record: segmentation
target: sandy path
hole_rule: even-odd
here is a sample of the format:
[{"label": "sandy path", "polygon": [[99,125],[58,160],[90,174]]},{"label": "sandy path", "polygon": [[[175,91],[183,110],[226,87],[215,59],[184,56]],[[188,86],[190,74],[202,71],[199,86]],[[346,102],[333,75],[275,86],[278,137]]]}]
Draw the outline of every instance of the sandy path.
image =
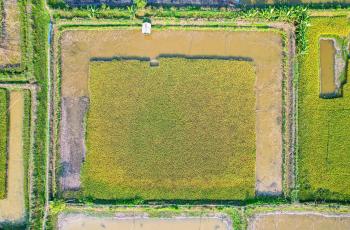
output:
[{"label": "sandy path", "polygon": [[8,189],[8,195],[6,199],[0,201],[0,220],[17,221],[24,217],[25,208],[24,205],[24,183],[23,150],[23,143],[22,136],[23,124],[24,102],[24,94],[20,91],[11,91],[10,96],[10,119],[9,142],[9,150],[8,173]]},{"label": "sandy path", "polygon": [[335,230],[350,229],[350,215],[329,215],[320,213],[304,212],[296,213],[273,213],[259,214],[249,221],[248,230],[317,230],[326,230],[330,229]]},{"label": "sandy path", "polygon": [[0,37],[0,66],[11,66],[19,64],[21,60],[20,34],[20,10],[17,3],[17,0],[4,0],[4,12],[5,20],[3,24],[2,33],[2,37]]},{"label": "sandy path", "polygon": [[59,218],[58,230],[78,230],[82,229],[87,230],[99,230],[97,229],[112,230],[116,229],[125,230],[180,230],[228,230],[232,229],[227,222],[222,220],[218,218],[201,217],[187,218],[170,218],[164,219],[131,217],[129,218],[120,218],[104,217],[106,218],[98,217],[88,216],[80,214],[70,214],[66,215],[61,215]]},{"label": "sandy path", "polygon": [[[75,31],[64,31],[61,41],[62,53],[62,97],[71,97],[75,98],[88,96],[88,65],[91,57],[136,56],[155,58],[161,54],[204,55],[249,57],[253,59],[256,65],[257,78],[255,83],[257,120],[256,127],[256,191],[260,194],[280,194],[282,190],[282,114],[282,44],[280,36],[274,32],[240,31],[200,31],[164,30],[160,31],[154,30],[150,36],[143,36],[139,30],[92,30],[86,31],[79,30]],[[61,152],[61,157],[65,159],[67,154],[84,154],[80,152],[68,153]],[[68,141],[63,138],[60,143]]]}]

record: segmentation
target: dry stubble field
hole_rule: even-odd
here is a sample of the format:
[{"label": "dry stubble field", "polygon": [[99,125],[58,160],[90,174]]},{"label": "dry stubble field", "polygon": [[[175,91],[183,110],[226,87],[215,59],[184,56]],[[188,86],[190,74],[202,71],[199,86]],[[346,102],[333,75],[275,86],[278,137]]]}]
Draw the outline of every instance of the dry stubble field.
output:
[{"label": "dry stubble field", "polygon": [[4,10],[2,19],[4,20],[3,27],[1,28],[0,39],[0,68],[5,67],[12,66],[16,66],[20,64],[21,60],[20,27],[20,9],[18,5],[17,0],[3,0],[3,6]]}]

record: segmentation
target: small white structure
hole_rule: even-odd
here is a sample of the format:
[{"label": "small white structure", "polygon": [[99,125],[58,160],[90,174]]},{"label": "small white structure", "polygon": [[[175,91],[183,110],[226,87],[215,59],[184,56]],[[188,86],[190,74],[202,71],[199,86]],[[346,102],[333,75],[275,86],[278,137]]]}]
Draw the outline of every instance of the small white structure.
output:
[{"label": "small white structure", "polygon": [[151,34],[151,23],[148,22],[144,22],[142,25],[142,33],[146,35]]}]

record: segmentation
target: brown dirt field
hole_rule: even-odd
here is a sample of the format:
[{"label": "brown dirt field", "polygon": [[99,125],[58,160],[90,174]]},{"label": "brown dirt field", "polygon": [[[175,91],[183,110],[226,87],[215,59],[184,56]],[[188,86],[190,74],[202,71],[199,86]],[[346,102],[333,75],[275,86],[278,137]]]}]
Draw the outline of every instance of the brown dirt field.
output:
[{"label": "brown dirt field", "polygon": [[11,91],[10,96],[10,104],[9,108],[10,112],[10,121],[9,140],[8,173],[7,183],[8,187],[8,195],[6,199],[0,201],[0,221],[17,221],[23,218],[25,213],[24,194],[24,183],[23,148],[22,132],[23,128],[24,99],[24,94],[20,91]]},{"label": "brown dirt field", "polygon": [[[77,30],[63,32],[61,41],[62,57],[62,97],[79,97],[88,96],[88,65],[91,57],[135,56],[155,58],[161,54],[204,55],[248,57],[253,59],[256,65],[257,76],[255,90],[257,96],[256,107],[257,117],[256,132],[257,136],[256,149],[256,191],[260,194],[280,194],[282,190],[282,137],[281,133],[282,117],[282,44],[280,36],[275,32],[251,31],[207,31],[201,30],[193,31],[169,30],[153,31],[150,36],[145,36],[138,30]],[[74,154],[60,151],[62,159],[67,154]],[[61,145],[69,140],[61,139]],[[62,106],[62,110],[67,109]]]},{"label": "brown dirt field", "polygon": [[[66,109],[62,111],[62,119],[66,119],[61,121],[61,139],[65,139],[65,142],[61,142],[61,148],[63,152],[67,152],[72,154],[62,155],[61,161],[63,166],[63,170],[60,182],[62,188],[69,190],[76,190],[80,188],[80,166],[85,157],[85,140],[84,115],[87,111],[89,101],[89,97],[80,97],[76,98],[72,97],[63,97],[62,100],[62,107]],[[83,153],[81,154],[73,154],[75,153]]]},{"label": "brown dirt field", "polygon": [[232,230],[231,226],[225,221],[221,219],[217,218],[204,217],[182,218],[168,218],[160,219],[152,218],[130,217],[126,218],[100,217],[89,216],[81,214],[70,214],[66,215],[60,215],[58,222],[58,230],[78,230],[82,229],[87,230],[95,230],[102,229],[106,230],[121,229],[146,230],[179,230],[177,229],[186,230]]},{"label": "brown dirt field", "polygon": [[4,0],[4,21],[2,31],[3,29],[2,35],[0,38],[0,67],[15,66],[20,64],[21,58],[20,32],[20,10],[17,3],[17,0]]},{"label": "brown dirt field", "polygon": [[300,213],[294,212],[296,213],[273,213],[259,214],[254,217],[249,221],[248,230],[312,230],[326,230],[330,229],[335,230],[350,229],[350,215],[337,215],[306,212]]}]

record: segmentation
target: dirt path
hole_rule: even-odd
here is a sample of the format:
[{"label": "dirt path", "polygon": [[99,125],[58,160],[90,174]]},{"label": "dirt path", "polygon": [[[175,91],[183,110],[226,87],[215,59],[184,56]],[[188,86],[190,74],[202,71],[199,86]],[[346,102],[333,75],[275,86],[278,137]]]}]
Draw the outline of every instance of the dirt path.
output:
[{"label": "dirt path", "polygon": [[[256,190],[258,194],[265,194],[276,195],[282,192],[282,113],[282,43],[281,38],[277,33],[271,32],[214,30],[210,31],[153,30],[152,35],[144,37],[139,30],[95,30],[81,31],[64,31],[61,41],[62,53],[62,98],[80,98],[88,96],[88,69],[90,58],[94,57],[133,56],[157,58],[161,54],[166,54],[231,56],[252,58],[256,65],[257,76],[255,90],[257,98],[256,105],[257,120],[256,127]],[[76,142],[81,144],[82,140],[68,140],[79,135],[73,134],[61,136],[61,143]],[[61,152],[62,159],[84,153],[83,148],[78,152]],[[66,133],[62,128],[60,133]],[[73,124],[67,124],[67,128]],[[67,119],[62,117],[63,122]],[[62,106],[62,110],[67,109]]]},{"label": "dirt path", "polygon": [[104,217],[99,217],[89,216],[81,214],[70,214],[66,215],[59,215],[58,230],[78,230],[82,229],[87,230],[95,230],[102,229],[106,230],[121,229],[146,230],[175,230],[179,229],[184,230],[232,230],[231,226],[225,221],[221,219],[217,218],[203,217],[195,217],[191,218],[187,217],[181,218],[152,218],[132,217],[122,218]]},{"label": "dirt path", "polygon": [[18,6],[17,0],[4,0],[4,19],[0,41],[0,67],[7,67],[16,66],[20,64],[21,58],[20,34],[20,10]]},{"label": "dirt path", "polygon": [[249,220],[248,230],[299,230],[326,230],[330,229],[335,230],[350,229],[350,215],[344,215],[326,214],[314,212],[276,212],[270,213],[258,214]]},{"label": "dirt path", "polygon": [[9,105],[10,114],[9,146],[8,176],[7,180],[8,188],[8,195],[6,199],[0,201],[0,220],[13,221],[17,221],[24,217],[25,208],[24,201],[24,186],[23,143],[22,136],[23,124],[24,102],[24,94],[20,91],[11,91],[10,96],[10,107]]}]

